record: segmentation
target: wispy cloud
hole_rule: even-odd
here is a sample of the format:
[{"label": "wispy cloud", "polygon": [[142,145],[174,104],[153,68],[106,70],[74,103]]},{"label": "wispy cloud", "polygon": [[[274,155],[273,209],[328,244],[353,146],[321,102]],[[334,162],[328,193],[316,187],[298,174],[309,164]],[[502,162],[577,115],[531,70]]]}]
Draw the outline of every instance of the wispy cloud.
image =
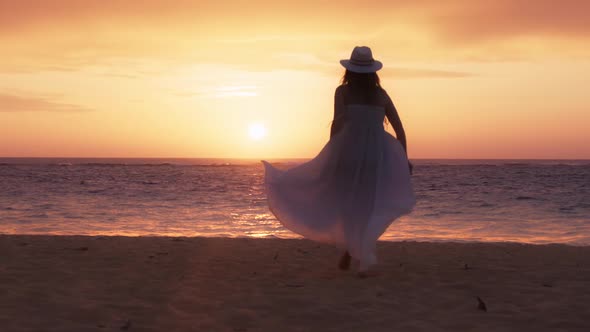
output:
[{"label": "wispy cloud", "polygon": [[392,68],[384,68],[382,72],[381,72],[383,76],[386,76],[399,79],[409,79],[432,78],[462,78],[475,76],[476,74],[472,73],[455,71],[439,70],[435,69],[415,68],[411,68],[396,67]]},{"label": "wispy cloud", "polygon": [[57,101],[53,98],[43,97],[22,96],[2,93],[0,93],[0,112],[83,112],[92,111],[92,109],[83,106]]},{"label": "wispy cloud", "polygon": [[250,85],[230,85],[226,86],[222,86],[210,89],[203,89],[196,91],[187,91],[175,93],[175,95],[182,97],[186,97],[190,98],[194,97],[201,98],[221,98],[244,97],[255,97],[259,95],[259,93],[256,86]]}]

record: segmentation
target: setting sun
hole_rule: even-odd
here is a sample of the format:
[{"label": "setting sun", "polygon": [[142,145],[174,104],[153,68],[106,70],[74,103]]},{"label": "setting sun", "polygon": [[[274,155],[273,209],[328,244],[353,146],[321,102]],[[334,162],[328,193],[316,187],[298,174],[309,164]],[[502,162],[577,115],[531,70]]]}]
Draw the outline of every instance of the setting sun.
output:
[{"label": "setting sun", "polygon": [[248,133],[249,137],[253,140],[260,140],[266,136],[267,134],[267,130],[265,126],[263,124],[259,123],[251,123],[248,128]]}]

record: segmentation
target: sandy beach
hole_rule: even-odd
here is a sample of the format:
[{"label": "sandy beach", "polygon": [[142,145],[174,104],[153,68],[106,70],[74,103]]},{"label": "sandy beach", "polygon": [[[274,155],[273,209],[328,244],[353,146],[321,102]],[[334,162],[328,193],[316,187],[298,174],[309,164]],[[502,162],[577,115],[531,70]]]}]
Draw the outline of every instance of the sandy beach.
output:
[{"label": "sandy beach", "polygon": [[0,236],[0,330],[5,331],[336,331],[543,331],[589,331],[590,326],[590,248],[559,245],[530,245],[503,243],[446,243],[382,242],[378,243],[379,273],[375,278],[359,279],[353,271],[341,271],[336,268],[339,252],[333,247],[304,240],[146,237]]}]

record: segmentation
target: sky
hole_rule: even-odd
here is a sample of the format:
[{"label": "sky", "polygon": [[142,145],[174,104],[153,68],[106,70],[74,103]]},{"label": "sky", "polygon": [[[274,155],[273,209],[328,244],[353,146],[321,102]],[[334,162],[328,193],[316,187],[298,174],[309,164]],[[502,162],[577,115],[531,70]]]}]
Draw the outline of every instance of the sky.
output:
[{"label": "sky", "polygon": [[349,57],[353,46],[370,45],[376,58],[385,64],[379,76],[397,108],[406,130],[410,158],[590,159],[590,0],[516,0],[478,1],[461,0],[371,1],[273,0],[157,1],[69,0],[36,1],[0,0],[0,157],[177,157],[200,158],[307,158],[315,156],[329,139],[334,92],[344,71],[338,60]]}]

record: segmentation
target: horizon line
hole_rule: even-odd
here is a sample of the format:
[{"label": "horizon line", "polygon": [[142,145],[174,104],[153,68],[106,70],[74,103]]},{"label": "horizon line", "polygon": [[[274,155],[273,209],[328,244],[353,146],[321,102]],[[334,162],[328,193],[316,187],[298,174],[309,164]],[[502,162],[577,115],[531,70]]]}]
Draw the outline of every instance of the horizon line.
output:
[{"label": "horizon line", "polygon": [[[46,156],[40,157],[20,156],[16,157],[12,156],[0,156],[0,159],[211,159],[226,160],[230,159],[237,160],[255,160],[262,161],[260,160],[299,159],[312,159],[315,157],[288,157],[258,158],[225,157],[106,157],[102,156],[94,157],[64,157]],[[442,158],[435,157],[435,158],[422,157],[418,158],[407,158],[410,160],[558,160],[581,161],[590,161],[590,158],[452,158],[448,157]]]}]

